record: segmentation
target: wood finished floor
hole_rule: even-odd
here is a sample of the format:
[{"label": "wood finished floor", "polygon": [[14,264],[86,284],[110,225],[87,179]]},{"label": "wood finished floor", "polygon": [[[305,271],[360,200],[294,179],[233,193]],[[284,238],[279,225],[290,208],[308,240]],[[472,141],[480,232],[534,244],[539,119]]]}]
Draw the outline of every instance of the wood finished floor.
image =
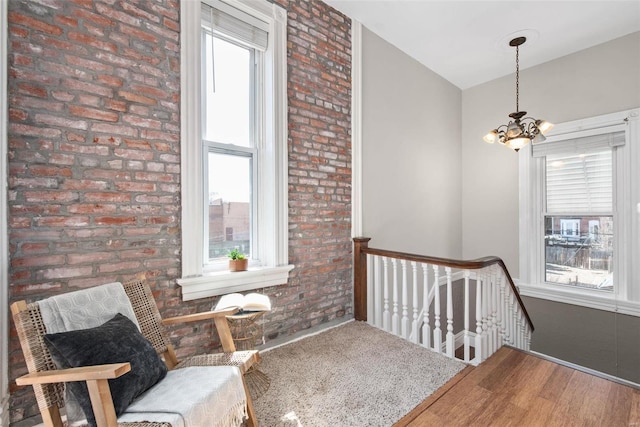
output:
[{"label": "wood finished floor", "polygon": [[573,426],[640,427],[640,390],[563,366],[514,349],[504,347],[478,367],[468,367],[397,423],[395,427],[452,426]]}]

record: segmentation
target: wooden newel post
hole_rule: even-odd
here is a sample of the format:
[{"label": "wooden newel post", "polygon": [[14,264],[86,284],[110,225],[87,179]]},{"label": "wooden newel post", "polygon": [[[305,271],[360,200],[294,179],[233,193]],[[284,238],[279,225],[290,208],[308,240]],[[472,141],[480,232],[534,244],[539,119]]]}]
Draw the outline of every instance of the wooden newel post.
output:
[{"label": "wooden newel post", "polygon": [[365,237],[357,237],[353,238],[354,246],[353,252],[354,256],[353,270],[354,286],[354,316],[356,320],[367,321],[367,255],[362,251],[368,248],[368,242],[372,239]]}]

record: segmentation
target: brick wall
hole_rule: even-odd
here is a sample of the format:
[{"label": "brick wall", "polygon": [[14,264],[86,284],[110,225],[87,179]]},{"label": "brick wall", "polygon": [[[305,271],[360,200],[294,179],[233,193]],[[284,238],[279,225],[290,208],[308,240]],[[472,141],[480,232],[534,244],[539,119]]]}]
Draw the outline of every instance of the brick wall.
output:
[{"label": "brick wall", "polygon": [[301,0],[296,2],[276,1],[288,10],[289,187],[289,261],[296,266],[286,287],[278,287],[267,291],[276,302],[276,309],[265,326],[267,338],[290,333],[352,313],[351,189],[351,45],[350,20],[322,2]]},{"label": "brick wall", "polygon": [[[177,0],[69,0],[13,1],[9,2],[9,186],[10,300],[35,300],[65,291],[146,274],[164,317],[209,309],[212,299],[183,303],[175,280],[180,276],[180,231],[179,4]],[[264,290],[272,297],[275,310],[264,318],[267,338],[286,335],[352,312],[350,218],[351,213],[350,78],[350,21],[320,1],[280,1],[289,12],[288,45],[290,262],[296,265],[288,284]],[[218,344],[209,324],[172,328],[172,337],[181,354],[209,351]],[[16,421],[37,412],[31,388],[12,389],[11,420]],[[11,379],[26,372],[13,327],[9,345]]]}]

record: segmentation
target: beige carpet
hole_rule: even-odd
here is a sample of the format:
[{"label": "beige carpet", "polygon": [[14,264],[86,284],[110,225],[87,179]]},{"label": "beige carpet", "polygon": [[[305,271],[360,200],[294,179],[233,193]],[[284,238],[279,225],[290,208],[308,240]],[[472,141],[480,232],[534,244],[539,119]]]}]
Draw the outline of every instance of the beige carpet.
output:
[{"label": "beige carpet", "polygon": [[463,363],[454,361],[364,323],[354,321],[308,338],[262,353],[261,370],[271,378],[270,389],[253,403],[261,426],[267,427],[276,426],[390,426],[405,415],[463,368]]}]

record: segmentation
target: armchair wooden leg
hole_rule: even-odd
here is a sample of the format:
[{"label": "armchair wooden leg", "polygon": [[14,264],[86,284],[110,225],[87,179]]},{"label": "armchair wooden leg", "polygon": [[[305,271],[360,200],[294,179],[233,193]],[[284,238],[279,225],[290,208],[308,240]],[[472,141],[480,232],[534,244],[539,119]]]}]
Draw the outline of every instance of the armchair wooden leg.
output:
[{"label": "armchair wooden leg", "polygon": [[114,406],[107,379],[101,379],[99,380],[88,380],[87,385],[97,426],[100,427],[117,427],[117,419]]},{"label": "armchair wooden leg", "polygon": [[41,410],[41,414],[43,419],[43,424],[47,427],[63,427],[64,425],[62,422],[60,414],[58,407],[54,405],[46,408],[45,410]]},{"label": "armchair wooden leg", "polygon": [[248,389],[247,384],[243,377],[243,385],[245,390],[247,407],[248,420],[247,421],[247,427],[258,427],[258,423],[255,412],[253,406],[251,396]]}]

